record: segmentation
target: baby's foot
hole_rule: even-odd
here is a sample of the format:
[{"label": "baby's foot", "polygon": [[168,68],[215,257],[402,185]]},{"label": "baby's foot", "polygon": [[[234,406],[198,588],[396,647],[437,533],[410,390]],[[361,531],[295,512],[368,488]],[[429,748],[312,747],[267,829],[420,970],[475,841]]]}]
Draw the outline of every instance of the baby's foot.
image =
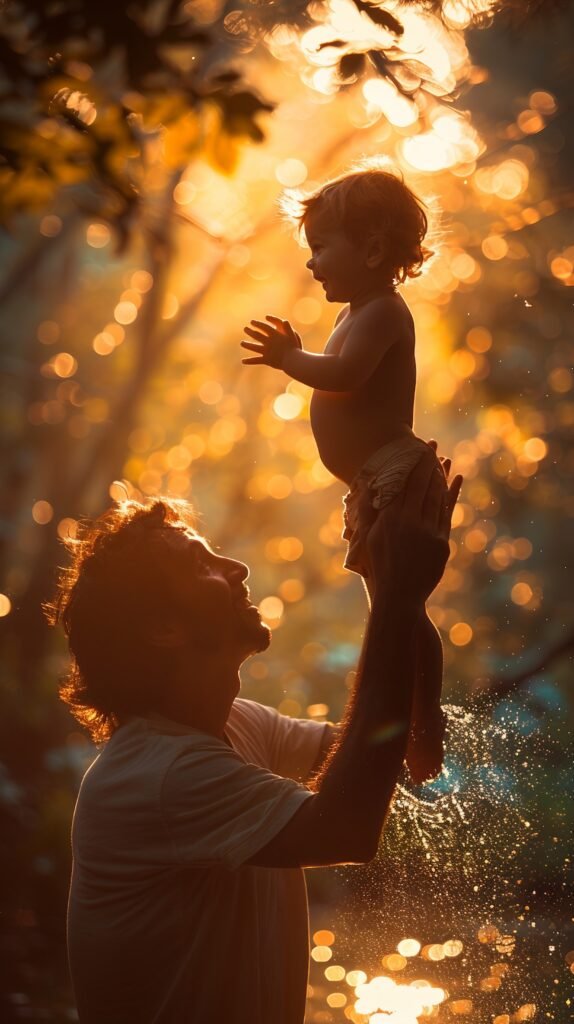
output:
[{"label": "baby's foot", "polygon": [[413,784],[419,785],[434,778],[439,775],[442,769],[444,754],[444,738],[446,723],[446,717],[441,708],[427,709],[427,713],[424,718],[414,718],[412,722],[407,749],[406,761]]}]

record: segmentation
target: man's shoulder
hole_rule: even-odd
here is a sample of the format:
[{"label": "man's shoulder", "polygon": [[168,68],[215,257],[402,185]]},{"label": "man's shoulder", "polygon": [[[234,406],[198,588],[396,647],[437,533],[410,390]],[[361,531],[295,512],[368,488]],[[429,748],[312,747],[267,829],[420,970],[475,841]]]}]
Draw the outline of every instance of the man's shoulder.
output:
[{"label": "man's shoulder", "polygon": [[257,763],[267,764],[272,750],[290,731],[293,720],[283,715],[275,708],[244,698],[236,698],[230,711],[227,724],[227,731],[237,749],[255,758]]},{"label": "man's shoulder", "polygon": [[280,716],[276,709],[252,700],[238,697],[234,701],[231,708],[229,718],[232,722],[243,723],[255,726],[259,725],[262,728],[269,728]]},{"label": "man's shoulder", "polygon": [[85,781],[95,785],[103,783],[108,779],[126,778],[141,778],[143,774],[158,779],[183,754],[197,752],[200,757],[206,747],[223,746],[216,738],[158,716],[151,715],[147,717],[135,717],[128,720],[117,729],[102,749],[96,760],[88,771]]},{"label": "man's shoulder", "polygon": [[98,820],[101,814],[116,816],[126,810],[131,810],[135,804],[140,807],[151,805],[157,801],[162,779],[175,753],[164,740],[153,736],[144,719],[132,719],[119,727],[107,741],[85,774],[79,791],[76,813],[89,812],[88,816],[96,813]]}]

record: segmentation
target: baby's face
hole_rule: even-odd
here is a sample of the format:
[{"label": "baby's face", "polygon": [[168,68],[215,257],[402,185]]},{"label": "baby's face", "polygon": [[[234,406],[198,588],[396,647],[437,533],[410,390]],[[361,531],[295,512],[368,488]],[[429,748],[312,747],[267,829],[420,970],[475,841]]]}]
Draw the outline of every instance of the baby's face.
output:
[{"label": "baby's face", "polygon": [[365,274],[370,272],[366,262],[367,246],[354,241],[324,212],[313,210],[307,216],[304,223],[306,238],[312,254],[306,265],[313,275],[323,286],[328,301],[349,303],[365,285]]}]

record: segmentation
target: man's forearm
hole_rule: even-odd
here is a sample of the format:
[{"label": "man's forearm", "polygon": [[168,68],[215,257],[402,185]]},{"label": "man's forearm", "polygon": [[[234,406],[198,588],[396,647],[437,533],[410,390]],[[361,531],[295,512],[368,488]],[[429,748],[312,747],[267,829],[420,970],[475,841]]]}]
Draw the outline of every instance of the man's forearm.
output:
[{"label": "man's forearm", "polygon": [[283,370],[291,377],[315,389],[330,391],[349,391],[349,384],[344,379],[344,374],[340,359],[337,355],[329,354],[319,354],[307,352],[301,349],[292,349],[286,355],[283,362]]},{"label": "man's forearm", "polygon": [[413,697],[416,663],[414,637],[420,609],[398,606],[377,597],[374,602],[364,647],[359,675],[350,707],[347,713],[340,742],[328,759],[316,784],[317,807],[326,829],[332,830],[335,845],[340,841],[342,849],[349,846],[349,836],[355,836],[357,859],[373,856],[405,755]]}]

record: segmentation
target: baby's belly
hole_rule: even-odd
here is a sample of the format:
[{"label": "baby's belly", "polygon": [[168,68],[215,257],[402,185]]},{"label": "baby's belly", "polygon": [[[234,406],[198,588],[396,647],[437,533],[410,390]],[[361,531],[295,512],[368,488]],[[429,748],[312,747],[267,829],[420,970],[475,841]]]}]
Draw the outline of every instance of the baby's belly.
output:
[{"label": "baby's belly", "polygon": [[333,475],[349,485],[369,457],[382,446],[396,438],[412,431],[412,422],[406,414],[402,416],[394,410],[383,413],[380,407],[358,402],[355,396],[315,391],[311,401],[310,411],[311,425],[322,462]]}]

